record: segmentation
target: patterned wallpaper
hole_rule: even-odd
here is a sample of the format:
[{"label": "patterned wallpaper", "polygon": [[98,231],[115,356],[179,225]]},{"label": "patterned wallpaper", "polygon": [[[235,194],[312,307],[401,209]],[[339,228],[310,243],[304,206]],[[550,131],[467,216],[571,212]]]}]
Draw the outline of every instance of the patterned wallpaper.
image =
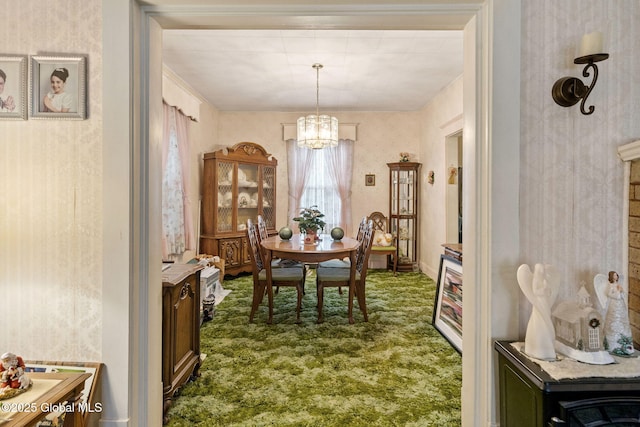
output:
[{"label": "patterned wallpaper", "polygon": [[61,0],[54,2],[25,0],[3,5],[0,32],[4,54],[39,55],[88,54],[88,120],[77,121],[45,120],[0,121],[1,161],[0,176],[0,286],[10,298],[4,303],[0,352],[12,351],[32,359],[71,360],[99,360],[101,355],[102,303],[102,76],[101,0]]},{"label": "patterned wallpaper", "polygon": [[[640,52],[640,2],[629,0],[613,0],[604,2],[596,0],[542,0],[535,2],[523,2],[521,105],[521,150],[520,213],[521,261],[530,265],[540,262],[555,264],[561,275],[561,291],[559,299],[569,299],[583,281],[590,285],[595,274],[612,270],[623,271],[623,163],[617,158],[616,147],[637,139],[640,135]],[[602,31],[609,60],[599,63],[599,79],[586,104],[595,106],[595,112],[589,116],[581,115],[578,106],[566,108],[556,105],[550,94],[554,81],[565,76],[581,76],[582,68],[572,63],[582,35],[593,31]],[[526,326],[527,304],[523,304],[525,309],[521,317],[521,331]]]},{"label": "patterned wallpaper", "polygon": [[[594,274],[612,269],[622,270],[622,192],[623,166],[616,156],[617,146],[640,138],[640,31],[640,3],[634,0],[568,0],[561,2],[544,0],[522,3],[521,172],[521,258],[524,263],[546,262],[555,264],[561,270],[563,287],[561,298],[572,294],[582,280],[590,282]],[[84,360],[101,359],[102,224],[102,127],[101,0],[57,0],[54,7],[39,0],[23,0],[3,9],[3,22],[21,24],[0,26],[4,54],[42,55],[67,53],[88,55],[89,117],[83,121],[30,120],[24,121],[0,121],[2,164],[0,171],[0,237],[0,285],[21,290],[5,308],[3,330],[21,333],[0,335],[0,349],[10,349],[28,357]],[[417,146],[422,136],[419,113],[335,113],[342,121],[361,123],[354,183],[359,185],[367,173],[375,173],[377,185],[354,191],[354,220],[371,211],[387,205],[387,188],[381,184],[387,176],[386,162],[397,160],[398,151],[410,151],[418,161],[428,162],[429,149]],[[581,69],[571,63],[581,36],[594,30],[604,31],[610,59],[600,64],[600,79],[589,100],[597,108],[592,116],[582,116],[576,108],[557,107],[549,95],[555,80],[566,75],[580,75]],[[296,117],[283,113],[256,113],[256,127],[244,128],[240,115],[221,114],[216,146],[206,147],[206,151],[246,139],[266,146],[280,162],[278,181],[283,182],[286,175],[284,148],[278,123],[294,121]],[[286,212],[283,207],[278,214],[281,223]],[[430,195],[426,192],[422,203],[428,203]]]}]

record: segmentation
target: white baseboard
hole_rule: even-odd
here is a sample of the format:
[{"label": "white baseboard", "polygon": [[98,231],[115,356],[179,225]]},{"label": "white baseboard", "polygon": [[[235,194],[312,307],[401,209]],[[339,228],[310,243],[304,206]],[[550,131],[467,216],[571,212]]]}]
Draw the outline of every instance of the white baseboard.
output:
[{"label": "white baseboard", "polygon": [[129,419],[119,420],[102,420],[102,418],[99,422],[99,427],[131,427],[129,424]]}]

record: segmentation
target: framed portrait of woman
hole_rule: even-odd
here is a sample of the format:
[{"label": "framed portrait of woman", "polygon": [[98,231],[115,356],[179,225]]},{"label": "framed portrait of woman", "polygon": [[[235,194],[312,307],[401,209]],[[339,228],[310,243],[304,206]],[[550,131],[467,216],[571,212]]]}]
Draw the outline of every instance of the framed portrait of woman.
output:
[{"label": "framed portrait of woman", "polygon": [[17,120],[25,120],[27,117],[27,104],[26,100],[27,86],[27,56],[4,55],[0,54],[0,119]]},{"label": "framed portrait of woman", "polygon": [[30,87],[31,117],[35,119],[62,119],[81,120],[86,118],[87,102],[86,91],[86,66],[87,60],[86,55],[71,55],[67,56],[32,56],[30,70]]}]

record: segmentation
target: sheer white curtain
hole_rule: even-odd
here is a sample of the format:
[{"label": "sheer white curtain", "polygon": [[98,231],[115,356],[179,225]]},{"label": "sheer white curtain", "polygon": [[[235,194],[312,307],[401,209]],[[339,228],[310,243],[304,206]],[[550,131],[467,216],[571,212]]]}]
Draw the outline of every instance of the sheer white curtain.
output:
[{"label": "sheer white curtain", "polygon": [[292,218],[298,216],[301,205],[301,198],[303,194],[306,183],[311,173],[311,169],[312,155],[313,151],[308,149],[302,149],[298,147],[296,139],[290,139],[286,141],[287,147],[288,188],[289,188],[287,224],[292,230],[297,231],[294,227],[295,223]]},{"label": "sheer white curtain", "polygon": [[162,240],[163,258],[167,259],[172,255],[179,255],[188,250],[195,249],[195,240],[190,201],[188,193],[189,183],[189,158],[188,125],[189,119],[176,108],[164,103],[164,123],[162,153],[163,178],[162,201]]},{"label": "sheer white curtain", "polygon": [[346,235],[351,235],[351,190],[352,184],[353,162],[354,141],[350,140],[340,140],[338,146],[326,149],[327,164],[329,172],[329,177],[332,181],[337,192],[340,201],[339,214],[335,226],[339,226],[343,228]]},{"label": "sheer white curtain", "polygon": [[328,232],[334,227],[339,226],[343,228],[346,234],[350,232],[351,216],[351,205],[350,201],[353,163],[353,140],[341,140],[337,147],[314,150],[298,147],[295,140],[288,140],[289,200],[288,221],[293,230],[296,223],[290,221],[294,216],[298,216],[300,207],[310,207],[316,205],[325,215],[324,219],[326,223],[324,232]]}]

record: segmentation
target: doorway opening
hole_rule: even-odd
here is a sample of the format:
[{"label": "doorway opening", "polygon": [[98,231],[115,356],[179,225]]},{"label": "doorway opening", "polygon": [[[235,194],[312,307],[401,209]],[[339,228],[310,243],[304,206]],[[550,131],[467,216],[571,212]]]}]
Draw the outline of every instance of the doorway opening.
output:
[{"label": "doorway opening", "polygon": [[445,204],[446,228],[446,241],[449,243],[457,243],[462,244],[462,225],[463,221],[462,212],[462,190],[462,170],[463,140],[462,129],[445,138],[445,163],[446,177]]}]

